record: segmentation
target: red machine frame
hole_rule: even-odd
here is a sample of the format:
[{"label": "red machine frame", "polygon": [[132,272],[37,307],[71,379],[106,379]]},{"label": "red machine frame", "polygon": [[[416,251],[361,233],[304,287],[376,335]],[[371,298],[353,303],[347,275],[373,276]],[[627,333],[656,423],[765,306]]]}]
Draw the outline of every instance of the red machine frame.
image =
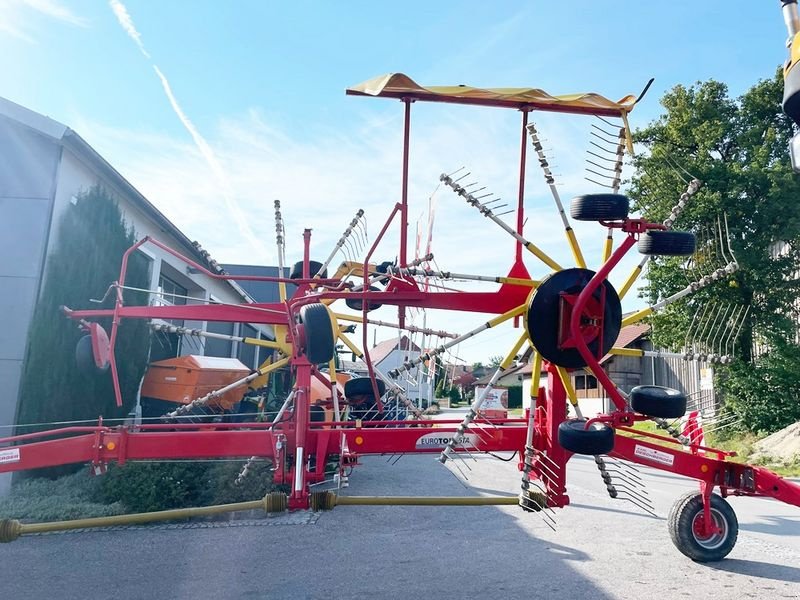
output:
[{"label": "red machine frame", "polygon": [[[495,292],[423,292],[411,277],[394,277],[384,291],[353,291],[336,279],[311,279],[309,269],[310,230],[304,234],[304,278],[290,281],[299,286],[295,296],[284,303],[240,305],[124,306],[122,296],[129,256],[145,243],[152,243],[212,278],[287,282],[281,277],[235,276],[216,274],[155,240],[144,238],[125,253],[116,287],[115,307],[110,310],[64,310],[71,319],[82,321],[111,317],[110,362],[117,402],[121,405],[114,347],[121,318],[239,322],[275,325],[286,331],[293,350],[290,362],[296,378],[292,419],[278,424],[145,424],[138,426],[105,426],[100,418],[96,426],[64,428],[0,438],[0,450],[17,450],[14,456],[0,463],[0,473],[74,463],[90,463],[96,472],[102,472],[109,463],[145,460],[260,456],[274,461],[276,483],[291,484],[290,509],[307,509],[310,502],[309,485],[323,481],[326,457],[347,453],[349,462],[364,454],[407,453],[439,453],[444,443],[424,445],[420,441],[433,435],[445,440],[457,434],[457,421],[406,421],[310,423],[308,387],[315,370],[304,355],[304,330],[297,317],[301,308],[312,302],[356,297],[362,300],[365,323],[368,304],[372,301],[398,306],[400,326],[404,325],[406,307],[433,308],[503,315],[526,302],[530,288],[504,284]],[[693,444],[685,451],[676,440],[630,429],[636,422],[647,418],[633,413],[586,345],[586,335],[579,318],[592,294],[645,231],[662,227],[637,219],[605,224],[622,229],[627,236],[575,300],[569,330],[582,356],[615,404],[616,410],[597,419],[618,430],[612,456],[699,480],[704,498],[706,533],[715,531],[708,500],[715,487],[724,495],[768,496],[800,507],[800,487],[762,468],[730,462],[725,452]],[[558,426],[566,419],[567,394],[554,365],[545,363],[549,375],[545,386],[540,387],[531,416],[533,461],[531,475],[546,487],[548,506],[561,507],[569,503],[566,487],[566,465],[571,455],[558,444]],[[411,103],[430,99],[411,95],[399,97],[405,107],[401,201],[395,205],[363,261],[365,282],[371,258],[395,217],[400,219],[399,267],[407,267],[408,201],[408,169]],[[475,452],[518,451],[523,470],[529,418],[492,420],[476,419],[474,425],[483,426],[474,443]],[[516,231],[522,235],[526,156],[526,128],[529,111],[540,108],[522,103],[512,106],[523,113]],[[510,277],[531,278],[522,260],[522,244],[517,240]],[[542,478],[544,456],[558,466],[554,473]],[[480,104],[508,107],[488,100]],[[372,374],[368,352],[365,359]],[[599,109],[592,114],[609,114]]]}]

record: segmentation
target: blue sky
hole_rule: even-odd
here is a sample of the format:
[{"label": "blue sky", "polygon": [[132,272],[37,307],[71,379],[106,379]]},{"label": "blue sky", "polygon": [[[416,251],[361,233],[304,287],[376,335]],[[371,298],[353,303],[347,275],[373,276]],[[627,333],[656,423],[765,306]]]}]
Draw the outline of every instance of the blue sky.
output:
[{"label": "blue sky", "polygon": [[[370,231],[375,232],[399,196],[401,105],[393,101],[345,97],[343,88],[387,72],[405,72],[423,85],[534,86],[555,94],[592,90],[614,99],[639,92],[649,77],[657,78],[651,91],[632,114],[631,125],[640,127],[659,114],[658,98],[673,85],[716,77],[737,94],[771,73],[784,59],[786,34],[777,1],[455,2],[220,2],[198,1],[0,0],[0,95],[73,127],[179,226],[224,262],[274,263],[272,199],[283,200],[289,238],[288,261],[299,259],[302,227],[314,227],[316,253],[325,256],[357,208],[366,208]],[[510,111],[417,104],[413,119],[411,218],[426,221],[427,200],[436,187],[438,173],[465,165],[497,194],[514,197],[519,116]],[[514,242],[456,198],[439,189],[433,250],[442,269],[489,275],[506,274]],[[600,190],[582,179],[590,119],[540,114],[534,116],[553,158],[563,197]],[[526,235],[566,262],[570,261],[547,190],[533,160],[528,171]],[[461,349],[467,360],[480,360],[503,351],[515,334],[505,330]],[[587,255],[598,255],[603,233],[595,225],[576,227]],[[480,315],[438,316],[441,327],[464,331],[483,321]],[[118,18],[122,9],[130,19],[127,32]],[[381,249],[388,259],[396,252],[396,243]],[[538,264],[530,264],[533,275],[544,274]]]}]

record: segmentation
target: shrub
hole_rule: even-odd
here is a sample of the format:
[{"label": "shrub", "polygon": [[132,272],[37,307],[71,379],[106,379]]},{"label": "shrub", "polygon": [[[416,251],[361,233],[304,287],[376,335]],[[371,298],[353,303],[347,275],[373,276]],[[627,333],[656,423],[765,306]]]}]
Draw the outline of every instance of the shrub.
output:
[{"label": "shrub", "polygon": [[257,461],[250,466],[247,476],[238,485],[236,481],[245,461],[216,462],[131,463],[122,467],[112,466],[102,480],[99,490],[99,499],[109,503],[121,503],[130,512],[145,512],[255,500],[273,490],[271,464],[263,461]]},{"label": "shrub", "polygon": [[207,475],[208,463],[131,463],[121,467],[111,465],[99,488],[99,498],[108,503],[122,503],[129,512],[145,512],[187,507],[203,504],[208,495]]},{"label": "shrub", "polygon": [[221,504],[254,500],[262,497],[267,493],[276,489],[272,482],[272,462],[260,460],[253,463],[249,466],[247,474],[240,483],[236,483],[237,478],[245,462],[227,462],[214,464],[209,470],[208,477],[211,494],[210,502],[214,504]]},{"label": "shrub", "polygon": [[744,429],[756,433],[760,432],[771,433],[800,420],[800,404],[796,401],[800,393],[800,380],[797,376],[797,366],[800,362],[800,346],[794,344],[776,343],[776,349],[756,358],[752,364],[737,361],[721,372],[717,381],[724,396],[725,408],[740,418]]},{"label": "shrub", "polygon": [[460,402],[461,398],[461,394],[457,387],[453,387],[449,390],[448,394],[451,404]]},{"label": "shrub", "polygon": [[9,495],[0,498],[0,513],[3,517],[33,521],[48,521],[116,515],[126,512],[125,506],[120,502],[102,503],[98,501],[98,491],[103,479],[99,477],[93,477],[85,471],[54,479],[39,478],[23,481],[13,486]]},{"label": "shrub", "polygon": [[[75,322],[64,317],[61,306],[66,305],[74,309],[113,307],[114,293],[99,306],[90,302],[90,298],[102,297],[111,282],[118,279],[122,255],[135,241],[135,233],[125,221],[115,199],[101,188],[95,187],[79,195],[77,204],[68,206],[59,224],[55,245],[48,259],[40,297],[35,307],[28,337],[28,345],[20,387],[16,423],[25,424],[89,419],[122,417],[132,406],[147,359],[149,328],[144,320],[122,320],[116,344],[116,355],[125,359],[117,362],[124,407],[117,407],[110,373],[82,373],[75,366],[75,346],[83,334]],[[127,285],[141,288],[147,286],[149,265],[143,254],[134,252],[129,263]],[[146,304],[147,294],[125,290],[124,295],[125,304]],[[74,466],[37,470],[32,476],[52,476],[75,471]],[[99,321],[110,332],[110,318]],[[36,431],[48,427],[26,427],[22,432]]]}]

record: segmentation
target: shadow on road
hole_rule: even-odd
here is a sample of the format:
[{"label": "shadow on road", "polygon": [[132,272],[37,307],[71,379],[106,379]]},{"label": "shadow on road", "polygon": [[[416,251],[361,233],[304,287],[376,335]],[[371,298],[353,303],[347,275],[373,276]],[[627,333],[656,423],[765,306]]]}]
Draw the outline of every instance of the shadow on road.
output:
[{"label": "shadow on road", "polygon": [[659,521],[665,521],[665,518],[649,514],[629,503],[627,503],[623,500],[619,500],[621,507],[630,506],[630,510],[626,510],[623,508],[610,508],[605,506],[584,504],[572,502],[569,506],[575,508],[580,508],[605,512],[609,512],[628,515],[638,517]]},{"label": "shadow on road", "polygon": [[729,558],[722,561],[708,565],[715,570],[722,571],[766,579],[794,583],[800,582],[800,568],[782,565],[777,565],[765,562]]},{"label": "shadow on road", "polygon": [[770,515],[759,517],[762,522],[754,523],[740,524],[740,529],[748,531],[771,534],[774,535],[780,535],[788,530],[792,527],[796,527],[798,520],[796,516],[788,517]]}]

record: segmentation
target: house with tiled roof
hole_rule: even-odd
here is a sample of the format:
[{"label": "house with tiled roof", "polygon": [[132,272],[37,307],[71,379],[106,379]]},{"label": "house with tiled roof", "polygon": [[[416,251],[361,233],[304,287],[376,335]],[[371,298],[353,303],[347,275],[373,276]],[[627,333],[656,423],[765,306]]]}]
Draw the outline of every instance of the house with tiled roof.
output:
[{"label": "house with tiled roof", "polygon": [[[607,354],[599,361],[613,382],[626,393],[632,388],[645,383],[651,383],[645,374],[644,357]],[[609,401],[594,376],[581,369],[570,372],[570,379],[579,401],[584,416],[592,416],[610,409]],[[649,349],[649,341],[646,336],[650,331],[650,326],[645,324],[633,324],[622,328],[614,345],[614,348]],[[528,406],[530,402],[529,390],[531,383],[532,364],[526,364],[508,372],[501,380],[507,386],[517,380],[522,387],[523,406]],[[544,382],[547,373],[541,372],[541,381]]]},{"label": "house with tiled roof", "polygon": [[[369,358],[375,368],[385,375],[391,371],[401,366],[407,361],[415,359],[422,353],[422,349],[407,336],[403,335],[379,343],[368,350]],[[396,381],[405,391],[408,398],[415,402],[420,401],[428,402],[433,396],[433,379],[428,377],[426,369],[419,369],[415,368],[408,373],[403,373]]]}]

